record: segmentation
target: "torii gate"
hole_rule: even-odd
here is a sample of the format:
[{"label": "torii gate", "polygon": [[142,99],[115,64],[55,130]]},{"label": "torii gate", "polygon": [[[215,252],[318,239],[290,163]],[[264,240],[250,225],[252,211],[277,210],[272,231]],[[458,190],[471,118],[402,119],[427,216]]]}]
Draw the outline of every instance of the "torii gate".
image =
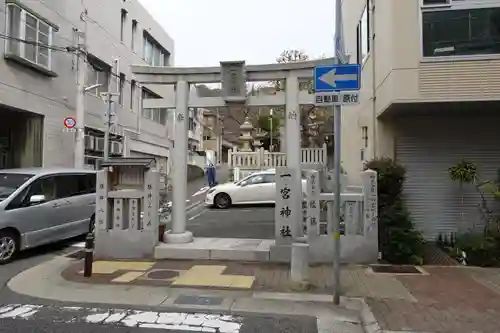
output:
[{"label": "torii gate", "polygon": [[[169,243],[188,243],[193,241],[193,234],[186,230],[187,163],[188,153],[188,108],[217,108],[237,106],[285,106],[286,113],[285,122],[285,147],[288,167],[300,170],[301,166],[300,119],[300,105],[314,105],[314,95],[299,89],[299,79],[312,79],[315,66],[334,64],[334,58],[320,60],[278,64],[252,65],[246,66],[244,61],[235,61],[221,62],[219,67],[155,67],[140,65],[131,66],[137,83],[143,84],[175,85],[175,98],[169,98],[150,100],[148,107],[176,109],[176,130],[174,134],[174,145],[172,158],[173,164],[173,211],[172,230],[164,239]],[[246,83],[260,81],[277,81],[285,79],[285,91],[279,91],[274,95],[247,96]],[[222,97],[199,97],[189,98],[191,84],[202,83],[222,83]],[[298,212],[292,222],[292,236],[297,237],[301,236],[302,230],[302,219],[301,196],[297,196],[299,200],[293,205]],[[297,172],[295,182],[297,188],[301,188],[301,173]]]}]

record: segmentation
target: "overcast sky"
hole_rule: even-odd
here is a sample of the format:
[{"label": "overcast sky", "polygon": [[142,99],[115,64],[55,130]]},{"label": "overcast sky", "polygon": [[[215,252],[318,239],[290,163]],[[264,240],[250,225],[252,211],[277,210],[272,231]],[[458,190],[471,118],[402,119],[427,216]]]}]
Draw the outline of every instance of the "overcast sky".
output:
[{"label": "overcast sky", "polygon": [[333,55],[334,0],[171,0],[139,0],[175,41],[175,66],[214,66],[225,60],[246,60],[248,64],[272,63],[283,50],[290,48],[302,50],[313,58]]}]

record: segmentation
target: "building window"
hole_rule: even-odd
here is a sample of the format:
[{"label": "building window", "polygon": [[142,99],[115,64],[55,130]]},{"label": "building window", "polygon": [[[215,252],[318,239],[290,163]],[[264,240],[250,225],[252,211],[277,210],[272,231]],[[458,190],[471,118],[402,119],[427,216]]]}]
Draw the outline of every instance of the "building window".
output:
[{"label": "building window", "polygon": [[362,135],[363,147],[366,148],[368,147],[368,128],[367,126],[363,126],[361,129],[362,131]]},{"label": "building window", "polygon": [[473,0],[424,0],[422,8],[422,48],[424,57],[460,56],[492,54],[500,54],[500,5],[497,0],[485,0],[481,1]]},{"label": "building window", "polygon": [[167,115],[167,109],[165,108],[146,108],[142,110],[142,117],[163,125],[166,125]]},{"label": "building window", "polygon": [[121,19],[120,36],[120,41],[124,42],[124,34],[126,22],[127,16],[127,12],[125,9],[121,9]]},{"label": "building window", "polygon": [[25,10],[13,4],[9,3],[7,6],[7,35],[9,38],[6,44],[6,52],[12,54],[16,55],[32,63],[47,69],[51,70],[51,51],[53,36],[53,27]]},{"label": "building window", "polygon": [[131,91],[129,105],[131,111],[134,111],[134,103],[136,92],[136,82],[135,80],[131,80]]},{"label": "building window", "polygon": [[124,97],[124,90],[126,79],[126,77],[124,73],[120,73],[119,82],[119,102],[123,107]]},{"label": "building window", "polygon": [[362,65],[370,51],[370,15],[369,10],[370,0],[366,0],[366,4],[363,11],[362,15],[357,27],[357,62]]},{"label": "building window", "polygon": [[131,47],[132,51],[135,51],[135,44],[137,31],[137,27],[138,23],[136,19],[132,20],[132,26],[131,43]]},{"label": "building window", "polygon": [[87,81],[87,86],[98,85],[95,88],[88,90],[89,93],[97,96],[108,91],[111,73],[111,67],[95,57],[88,54],[87,58],[88,62]]},{"label": "building window", "polygon": [[143,58],[149,65],[154,66],[164,66],[168,65],[168,58],[170,54],[145,31],[144,32],[143,36],[144,42],[143,49]]}]

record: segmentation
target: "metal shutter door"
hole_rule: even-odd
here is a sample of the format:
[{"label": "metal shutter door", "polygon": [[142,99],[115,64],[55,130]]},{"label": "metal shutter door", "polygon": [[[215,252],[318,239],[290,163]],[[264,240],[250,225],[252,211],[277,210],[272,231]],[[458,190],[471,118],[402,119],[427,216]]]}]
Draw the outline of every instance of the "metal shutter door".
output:
[{"label": "metal shutter door", "polygon": [[481,180],[492,180],[496,178],[497,170],[500,166],[500,137],[498,133],[499,116],[493,119],[488,117],[469,117],[441,118],[435,116],[429,117],[408,118],[397,125],[396,150],[396,158],[407,170],[404,188],[404,197],[416,227],[424,232],[426,238],[433,241],[440,232],[462,232],[474,226],[479,228],[484,224],[478,206],[482,201],[472,185],[463,185],[463,191],[464,200],[462,220],[462,199],[459,183],[451,180],[449,176],[448,169],[464,159],[476,164]]}]

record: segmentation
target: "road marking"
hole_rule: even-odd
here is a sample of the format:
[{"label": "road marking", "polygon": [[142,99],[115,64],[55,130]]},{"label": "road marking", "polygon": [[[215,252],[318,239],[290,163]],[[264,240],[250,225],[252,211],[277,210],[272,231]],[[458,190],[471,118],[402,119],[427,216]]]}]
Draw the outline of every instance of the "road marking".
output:
[{"label": "road marking", "polygon": [[194,197],[198,195],[202,194],[208,191],[211,188],[208,186],[206,186],[202,188],[192,195],[192,197]]},{"label": "road marking", "polygon": [[203,214],[207,212],[208,210],[205,209],[205,210],[200,211],[199,213],[189,218],[189,221],[191,221],[199,217]]},{"label": "road marking", "polygon": [[36,305],[25,305],[16,304],[10,305],[0,306],[0,318],[5,319],[36,320],[47,320],[53,318],[68,318],[61,322],[67,324],[80,322],[81,323],[99,324],[111,326],[149,328],[190,332],[233,333],[238,333],[242,326],[243,318],[234,316],[199,313],[189,314],[185,313],[169,312],[142,311],[118,309],[113,309],[107,310],[94,308],[72,307],[60,307]]}]

